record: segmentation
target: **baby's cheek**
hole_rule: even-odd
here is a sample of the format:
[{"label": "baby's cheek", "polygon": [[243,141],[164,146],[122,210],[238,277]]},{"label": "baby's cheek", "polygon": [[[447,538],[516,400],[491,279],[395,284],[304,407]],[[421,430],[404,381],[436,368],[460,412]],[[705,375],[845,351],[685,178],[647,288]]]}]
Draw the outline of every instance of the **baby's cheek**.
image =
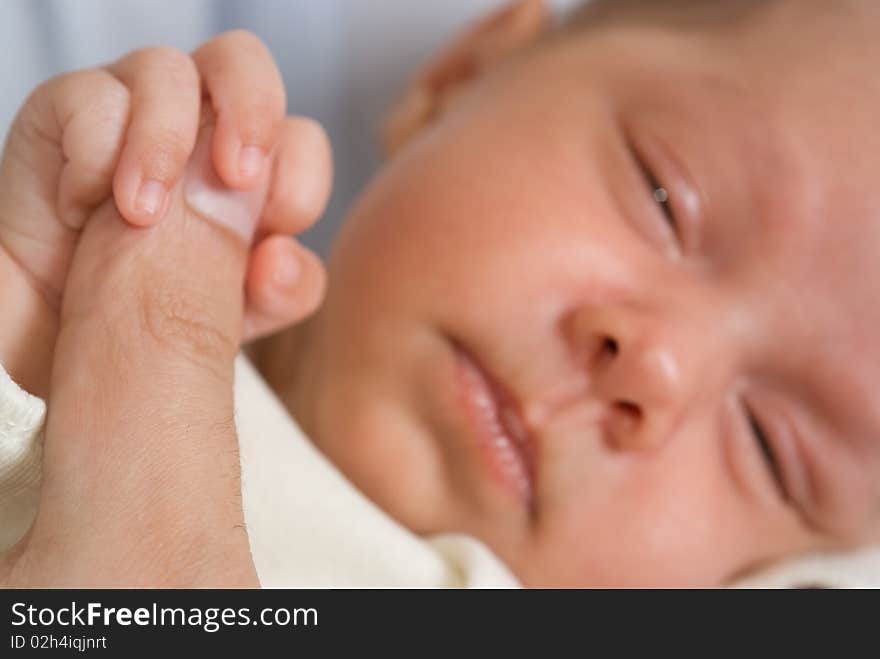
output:
[{"label": "baby's cheek", "polygon": [[239,235],[249,244],[255,232],[267,194],[269,178],[265,175],[263,183],[253,190],[234,190],[226,186],[219,178],[213,165],[212,156],[212,140],[214,132],[214,126],[206,126],[202,130],[184,176],[184,197],[186,202],[195,212],[218,225]]}]

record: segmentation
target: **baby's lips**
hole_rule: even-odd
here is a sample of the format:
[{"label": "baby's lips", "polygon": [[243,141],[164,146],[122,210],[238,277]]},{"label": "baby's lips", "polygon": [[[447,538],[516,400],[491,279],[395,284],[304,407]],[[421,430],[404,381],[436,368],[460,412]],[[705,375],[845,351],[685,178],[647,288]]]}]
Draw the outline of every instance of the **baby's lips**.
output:
[{"label": "baby's lips", "polygon": [[219,178],[213,165],[212,156],[212,139],[214,132],[214,126],[205,126],[201,131],[191,158],[185,172],[183,189],[184,199],[191,209],[206,219],[239,235],[250,245],[263,207],[268,187],[268,177],[257,189],[242,191],[229,188]]}]

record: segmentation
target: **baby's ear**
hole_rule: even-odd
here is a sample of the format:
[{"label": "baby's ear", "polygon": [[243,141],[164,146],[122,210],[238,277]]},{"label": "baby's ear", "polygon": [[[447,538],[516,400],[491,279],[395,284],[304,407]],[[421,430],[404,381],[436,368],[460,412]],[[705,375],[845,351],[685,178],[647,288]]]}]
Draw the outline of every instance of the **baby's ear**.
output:
[{"label": "baby's ear", "polygon": [[409,85],[403,98],[389,109],[382,126],[382,140],[386,155],[391,156],[441,112],[445,104],[466,85],[512,53],[536,41],[548,28],[551,22],[546,0],[509,0],[508,4],[465,32],[439,53]]}]

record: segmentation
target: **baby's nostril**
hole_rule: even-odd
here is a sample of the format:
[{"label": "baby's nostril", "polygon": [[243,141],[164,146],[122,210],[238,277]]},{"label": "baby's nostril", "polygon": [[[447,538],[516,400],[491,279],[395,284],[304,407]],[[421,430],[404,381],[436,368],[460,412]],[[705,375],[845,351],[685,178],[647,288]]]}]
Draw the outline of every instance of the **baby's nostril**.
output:
[{"label": "baby's nostril", "polygon": [[637,404],[627,401],[618,401],[613,404],[619,414],[627,418],[631,421],[636,422],[640,420],[642,412],[640,408]]},{"label": "baby's nostril", "polygon": [[608,337],[604,340],[604,352],[611,356],[617,356],[619,352],[619,347],[618,343],[615,339]]},{"label": "baby's nostril", "polygon": [[635,404],[629,401],[622,400],[610,403],[606,422],[607,440],[610,446],[617,450],[629,450],[637,447],[642,436],[640,426],[642,414],[640,408]]}]

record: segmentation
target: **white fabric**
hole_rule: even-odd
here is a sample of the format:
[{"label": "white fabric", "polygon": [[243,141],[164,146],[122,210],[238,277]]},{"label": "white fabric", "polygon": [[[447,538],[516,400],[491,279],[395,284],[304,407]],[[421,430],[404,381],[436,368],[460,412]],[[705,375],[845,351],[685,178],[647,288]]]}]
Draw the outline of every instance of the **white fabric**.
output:
[{"label": "white fabric", "polygon": [[[243,507],[254,560],[262,584],[267,587],[517,587],[517,582],[504,566],[479,542],[463,536],[448,535],[422,540],[394,522],[356,490],[307,439],[244,356],[236,364],[235,398],[242,467]],[[43,401],[22,391],[0,366],[0,550],[7,548],[21,536],[32,521],[39,492],[42,428],[46,411]],[[880,549],[870,548],[861,551],[800,558],[767,569],[738,582],[739,588],[821,586],[848,588],[880,587]]]},{"label": "white fabric", "polygon": [[0,365],[0,552],[14,544],[28,529],[34,517],[38,501],[41,470],[42,442],[42,431],[46,413],[46,407],[43,401],[25,392],[14,383],[4,369]]},{"label": "white fabric", "polygon": [[807,556],[795,559],[790,559],[783,565],[770,567],[740,580],[735,586],[741,588],[779,588],[796,587],[801,588],[812,587],[835,588],[880,588],[880,549],[872,546],[861,550],[843,553]]}]

